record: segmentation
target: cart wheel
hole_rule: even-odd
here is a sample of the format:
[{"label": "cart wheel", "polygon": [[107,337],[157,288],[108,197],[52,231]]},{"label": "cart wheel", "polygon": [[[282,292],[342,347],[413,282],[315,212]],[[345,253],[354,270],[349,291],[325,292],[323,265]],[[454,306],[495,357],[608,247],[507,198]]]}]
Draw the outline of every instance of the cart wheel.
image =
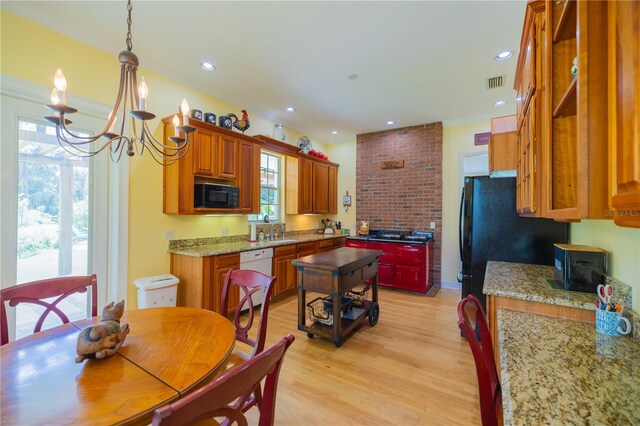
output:
[{"label": "cart wheel", "polygon": [[307,332],[307,336],[309,339],[313,339],[314,335],[314,334]]},{"label": "cart wheel", "polygon": [[379,306],[377,302],[372,302],[370,307],[369,310],[369,316],[368,318],[370,326],[374,326],[377,324],[379,316]]}]

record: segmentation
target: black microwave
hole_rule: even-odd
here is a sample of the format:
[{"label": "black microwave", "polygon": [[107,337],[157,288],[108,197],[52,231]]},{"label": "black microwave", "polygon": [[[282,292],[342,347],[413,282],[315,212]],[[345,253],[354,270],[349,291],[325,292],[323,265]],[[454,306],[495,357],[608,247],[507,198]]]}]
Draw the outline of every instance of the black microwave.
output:
[{"label": "black microwave", "polygon": [[215,208],[238,208],[239,190],[237,186],[203,183],[194,185],[194,207]]}]

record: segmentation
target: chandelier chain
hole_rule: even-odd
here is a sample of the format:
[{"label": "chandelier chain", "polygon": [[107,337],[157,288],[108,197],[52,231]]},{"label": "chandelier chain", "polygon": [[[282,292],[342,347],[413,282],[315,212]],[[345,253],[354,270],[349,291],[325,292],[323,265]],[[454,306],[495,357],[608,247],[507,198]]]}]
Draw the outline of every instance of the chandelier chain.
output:
[{"label": "chandelier chain", "polygon": [[128,9],[128,17],[127,21],[128,29],[126,40],[126,43],[128,51],[132,51],[132,38],[131,29],[132,21],[131,17],[132,7],[131,0],[128,0],[127,11]]}]

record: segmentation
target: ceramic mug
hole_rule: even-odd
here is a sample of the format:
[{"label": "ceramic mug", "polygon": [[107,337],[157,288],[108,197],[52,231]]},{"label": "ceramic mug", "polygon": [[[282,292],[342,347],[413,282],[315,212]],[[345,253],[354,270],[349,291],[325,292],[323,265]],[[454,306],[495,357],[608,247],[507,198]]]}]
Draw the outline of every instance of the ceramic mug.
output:
[{"label": "ceramic mug", "polygon": [[[617,312],[606,311],[601,309],[596,309],[596,331],[615,336],[630,334],[631,330],[631,326],[630,321],[626,318],[621,316],[621,313]],[[624,328],[621,324],[620,323],[624,324]]]}]

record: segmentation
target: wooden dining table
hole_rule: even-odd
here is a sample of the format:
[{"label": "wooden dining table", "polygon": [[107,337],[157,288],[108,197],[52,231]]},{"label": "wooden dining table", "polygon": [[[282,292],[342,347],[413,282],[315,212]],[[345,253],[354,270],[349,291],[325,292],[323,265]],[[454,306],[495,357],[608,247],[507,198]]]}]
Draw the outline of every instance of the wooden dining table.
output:
[{"label": "wooden dining table", "polygon": [[235,342],[234,326],[227,318],[208,310],[179,307],[125,311],[121,322],[130,324],[130,332],[118,353],[105,359],[91,359],[75,364],[77,337],[81,329],[100,320],[95,318],[62,325],[9,343],[0,347],[1,365],[1,389],[0,418],[3,424],[149,424],[155,409],[180,398],[213,378],[232,350]]}]

